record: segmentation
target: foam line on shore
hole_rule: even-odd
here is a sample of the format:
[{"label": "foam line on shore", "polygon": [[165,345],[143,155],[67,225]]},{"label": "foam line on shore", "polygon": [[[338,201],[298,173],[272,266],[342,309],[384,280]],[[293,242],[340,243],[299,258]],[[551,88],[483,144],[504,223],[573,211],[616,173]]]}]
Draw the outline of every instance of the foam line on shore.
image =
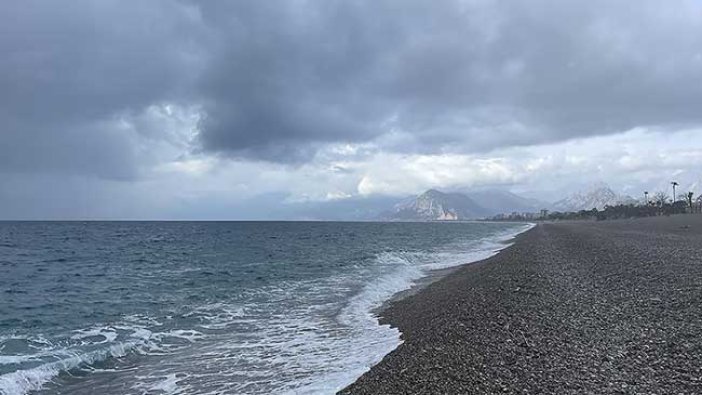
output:
[{"label": "foam line on shore", "polygon": [[389,260],[400,269],[380,277],[365,287],[359,294],[352,298],[348,305],[341,311],[337,318],[341,322],[356,328],[359,333],[359,343],[358,352],[348,356],[350,369],[327,377],[322,377],[314,385],[297,389],[295,393],[316,393],[331,389],[339,391],[352,383],[379,362],[388,354],[402,344],[401,333],[398,329],[379,322],[378,310],[386,303],[401,294],[418,286],[427,285],[421,281],[439,272],[453,269],[489,258],[512,245],[511,241],[517,236],[533,228],[536,224],[528,223],[517,229],[512,229],[478,240],[467,250],[448,253],[433,253],[429,255],[419,256],[415,254],[390,254],[378,256],[378,260]]}]

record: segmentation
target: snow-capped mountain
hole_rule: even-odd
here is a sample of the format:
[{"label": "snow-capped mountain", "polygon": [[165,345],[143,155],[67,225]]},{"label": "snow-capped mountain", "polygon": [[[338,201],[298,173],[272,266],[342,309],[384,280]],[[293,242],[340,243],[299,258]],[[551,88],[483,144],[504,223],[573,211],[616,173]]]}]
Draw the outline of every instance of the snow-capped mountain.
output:
[{"label": "snow-capped mountain", "polygon": [[391,211],[382,217],[387,220],[412,221],[435,221],[458,220],[473,219],[482,217],[486,215],[487,211],[472,199],[465,195],[458,193],[445,193],[431,189],[418,196],[407,199],[395,205]]},{"label": "snow-capped mountain", "polygon": [[596,184],[587,190],[577,192],[565,198],[554,203],[552,209],[559,211],[571,211],[590,210],[594,208],[601,210],[608,205],[612,206],[614,205],[636,203],[635,199],[629,196],[617,194],[605,184]]}]

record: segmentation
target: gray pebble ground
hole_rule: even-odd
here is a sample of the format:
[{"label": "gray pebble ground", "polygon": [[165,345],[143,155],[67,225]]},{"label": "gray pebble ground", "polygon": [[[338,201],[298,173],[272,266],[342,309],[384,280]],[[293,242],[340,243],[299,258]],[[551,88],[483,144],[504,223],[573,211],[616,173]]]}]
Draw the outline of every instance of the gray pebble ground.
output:
[{"label": "gray pebble ground", "polygon": [[497,394],[702,394],[702,214],[615,221],[541,224],[519,237],[515,244],[494,257],[476,264],[467,265],[411,296],[393,303],[382,314],[381,322],[397,326],[403,333],[403,344],[341,393],[348,394]]}]

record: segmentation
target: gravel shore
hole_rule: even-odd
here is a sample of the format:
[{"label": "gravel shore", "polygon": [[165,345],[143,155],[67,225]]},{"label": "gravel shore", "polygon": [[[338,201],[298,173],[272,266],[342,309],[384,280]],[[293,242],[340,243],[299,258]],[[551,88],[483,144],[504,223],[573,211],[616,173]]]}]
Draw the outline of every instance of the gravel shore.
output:
[{"label": "gravel shore", "polygon": [[415,294],[394,302],[382,314],[381,323],[399,327],[404,343],[341,393],[348,394],[451,393],[474,394],[514,393],[520,394],[702,394],[702,215],[677,216],[615,221],[541,224],[517,238],[516,243],[490,259],[463,267]]}]

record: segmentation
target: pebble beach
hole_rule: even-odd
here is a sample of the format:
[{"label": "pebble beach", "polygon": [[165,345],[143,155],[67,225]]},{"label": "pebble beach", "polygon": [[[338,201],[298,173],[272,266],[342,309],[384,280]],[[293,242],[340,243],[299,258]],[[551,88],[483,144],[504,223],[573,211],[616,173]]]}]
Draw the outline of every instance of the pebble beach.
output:
[{"label": "pebble beach", "polygon": [[453,393],[476,394],[510,393],[515,394],[702,394],[702,215],[677,216],[600,222],[542,223],[518,237],[513,245],[491,258],[464,266],[421,290],[391,304],[381,312],[380,322],[399,328],[404,343],[340,394]]}]

